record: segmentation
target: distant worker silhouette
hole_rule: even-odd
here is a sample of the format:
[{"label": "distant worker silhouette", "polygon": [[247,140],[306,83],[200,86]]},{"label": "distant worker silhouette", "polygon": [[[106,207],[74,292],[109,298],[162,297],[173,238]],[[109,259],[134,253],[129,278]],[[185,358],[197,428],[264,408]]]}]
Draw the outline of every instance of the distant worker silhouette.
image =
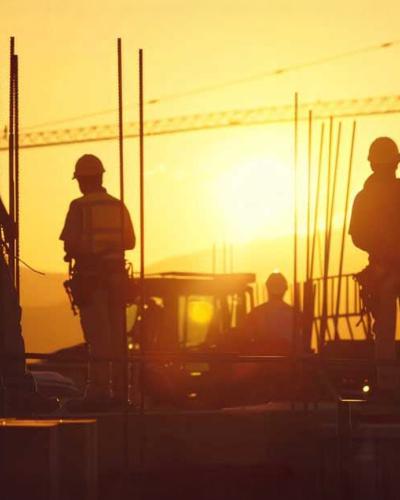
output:
[{"label": "distant worker silhouette", "polygon": [[375,357],[377,365],[377,394],[385,398],[393,396],[399,390],[399,370],[393,366],[388,366],[387,361],[392,362],[396,359],[395,344],[397,301],[400,291],[400,180],[396,178],[396,171],[400,158],[398,147],[394,141],[387,137],[379,137],[371,144],[368,157],[373,173],[366,181],[362,190],[357,195],[354,201],[349,231],[355,246],[369,253],[369,266],[357,275],[360,282],[365,305],[374,318],[375,350]]},{"label": "distant worker silhouette", "polygon": [[[268,301],[256,307],[250,312],[245,321],[244,328],[246,335],[255,345],[255,347],[264,353],[274,355],[290,355],[292,352],[292,347],[294,328],[294,308],[283,300],[288,288],[288,284],[286,278],[280,272],[274,272],[268,278],[265,283],[268,296]],[[300,347],[300,342],[296,338],[296,348]]]},{"label": "distant worker silhouette", "polygon": [[[104,168],[100,159],[93,155],[83,155],[76,163],[73,178],[77,180],[83,196],[72,201],[70,205],[60,239],[64,241],[65,261],[69,262],[71,278],[67,283],[75,305],[79,308],[82,329],[92,357],[90,380],[86,392],[86,398],[89,402],[120,401],[124,398],[124,364],[116,362],[112,364],[112,384],[110,384],[110,376],[109,363],[103,358],[116,357],[123,359],[127,347],[126,324],[125,317],[126,311],[125,292],[127,274],[125,266],[124,251],[135,247],[135,235],[129,212],[120,200],[108,194],[102,185]],[[97,362],[95,358],[104,359]]]}]

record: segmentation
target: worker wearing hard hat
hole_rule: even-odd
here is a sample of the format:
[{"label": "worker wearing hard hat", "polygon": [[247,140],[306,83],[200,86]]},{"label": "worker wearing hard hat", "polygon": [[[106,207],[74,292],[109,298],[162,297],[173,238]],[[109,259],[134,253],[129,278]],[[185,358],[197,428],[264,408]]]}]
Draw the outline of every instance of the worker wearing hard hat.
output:
[{"label": "worker wearing hard hat", "polygon": [[400,180],[395,177],[400,158],[399,150],[395,142],[387,137],[379,137],[371,144],[368,158],[373,172],[364,184],[364,188],[357,195],[354,201],[349,231],[355,245],[369,254],[369,266],[358,275],[366,305],[374,317],[375,353],[377,364],[377,392],[385,398],[393,396],[400,388],[398,370],[393,366],[388,366],[396,360],[395,343],[397,298],[400,292]]},{"label": "worker wearing hard hat", "polygon": [[[295,319],[294,308],[283,300],[288,288],[288,284],[286,278],[280,272],[274,272],[268,278],[265,283],[268,297],[268,301],[256,307],[250,312],[245,321],[244,330],[246,335],[254,345],[264,353],[278,355],[289,355],[293,353],[293,348],[300,345],[299,338],[297,334],[296,346],[293,346],[295,323]],[[300,331],[300,321],[296,321]]]},{"label": "worker wearing hard hat", "polygon": [[[127,276],[125,266],[124,252],[128,249],[133,249],[135,245],[135,236],[129,212],[120,200],[108,194],[102,185],[104,168],[100,159],[93,155],[83,155],[76,163],[73,179],[76,179],[83,196],[71,202],[60,238],[64,242],[65,260],[71,264],[71,279],[66,283],[74,303],[79,309],[81,324],[85,339],[89,346],[92,359],[90,379],[86,392],[87,400],[103,400],[113,398],[121,399],[125,393],[124,381],[126,380],[122,361],[126,351],[125,304],[124,290]],[[112,362],[112,374],[110,374],[109,364],[104,358],[117,357],[120,361]]]}]

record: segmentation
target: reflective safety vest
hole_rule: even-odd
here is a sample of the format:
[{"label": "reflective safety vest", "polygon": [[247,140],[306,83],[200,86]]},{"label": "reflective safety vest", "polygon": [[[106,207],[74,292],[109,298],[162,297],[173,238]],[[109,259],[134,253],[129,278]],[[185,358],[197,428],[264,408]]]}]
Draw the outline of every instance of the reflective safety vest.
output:
[{"label": "reflective safety vest", "polygon": [[124,250],[134,248],[135,242],[135,236],[130,216],[128,211],[121,201],[102,190],[102,191],[88,194],[75,200],[71,203],[64,227],[60,237],[65,243],[65,251],[73,257],[86,256],[91,255],[109,257],[120,257]]}]

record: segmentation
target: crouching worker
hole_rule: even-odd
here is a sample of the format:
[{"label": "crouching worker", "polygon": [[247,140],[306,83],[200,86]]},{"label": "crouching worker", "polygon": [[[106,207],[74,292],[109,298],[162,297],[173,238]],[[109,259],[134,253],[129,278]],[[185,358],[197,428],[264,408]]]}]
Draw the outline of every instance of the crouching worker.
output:
[{"label": "crouching worker", "polygon": [[73,178],[77,180],[82,196],[71,202],[60,238],[64,243],[65,256],[64,260],[70,263],[70,279],[67,285],[72,295],[73,304],[78,307],[84,337],[89,347],[92,361],[85,399],[90,402],[123,401],[125,395],[126,369],[124,363],[120,361],[109,363],[105,358],[125,359],[127,345],[126,324],[126,301],[125,294],[127,275],[124,255],[124,251],[135,247],[135,235],[129,212],[120,200],[108,194],[102,185],[104,168],[100,159],[93,155],[83,155],[76,163]]}]

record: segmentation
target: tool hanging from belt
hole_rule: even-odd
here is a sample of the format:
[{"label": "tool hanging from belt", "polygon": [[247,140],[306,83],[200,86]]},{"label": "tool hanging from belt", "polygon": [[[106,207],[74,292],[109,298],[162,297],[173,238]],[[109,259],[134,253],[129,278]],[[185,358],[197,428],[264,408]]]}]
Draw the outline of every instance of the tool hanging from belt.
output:
[{"label": "tool hanging from belt", "polygon": [[361,302],[360,319],[356,326],[362,323],[364,316],[371,314],[374,316],[378,305],[379,298],[378,291],[380,284],[384,278],[384,275],[378,276],[374,270],[373,266],[370,264],[361,271],[353,275],[353,279],[359,284],[359,294]]},{"label": "tool hanging from belt", "polygon": [[64,288],[67,294],[73,314],[75,317],[78,313],[77,307],[78,305],[75,301],[73,291],[74,287],[73,282],[74,277],[73,274],[73,268],[72,263],[73,262],[69,261],[68,272],[69,279],[63,282]]},{"label": "tool hanging from belt", "polygon": [[90,303],[91,296],[95,289],[101,287],[107,287],[109,283],[108,274],[122,273],[125,277],[121,285],[124,290],[123,296],[125,304],[129,304],[133,303],[136,296],[136,290],[134,284],[132,264],[117,262],[92,259],[88,265],[77,265],[76,261],[69,261],[68,280],[64,281],[64,287],[69,299],[72,311],[74,315],[78,315],[78,309]]}]

